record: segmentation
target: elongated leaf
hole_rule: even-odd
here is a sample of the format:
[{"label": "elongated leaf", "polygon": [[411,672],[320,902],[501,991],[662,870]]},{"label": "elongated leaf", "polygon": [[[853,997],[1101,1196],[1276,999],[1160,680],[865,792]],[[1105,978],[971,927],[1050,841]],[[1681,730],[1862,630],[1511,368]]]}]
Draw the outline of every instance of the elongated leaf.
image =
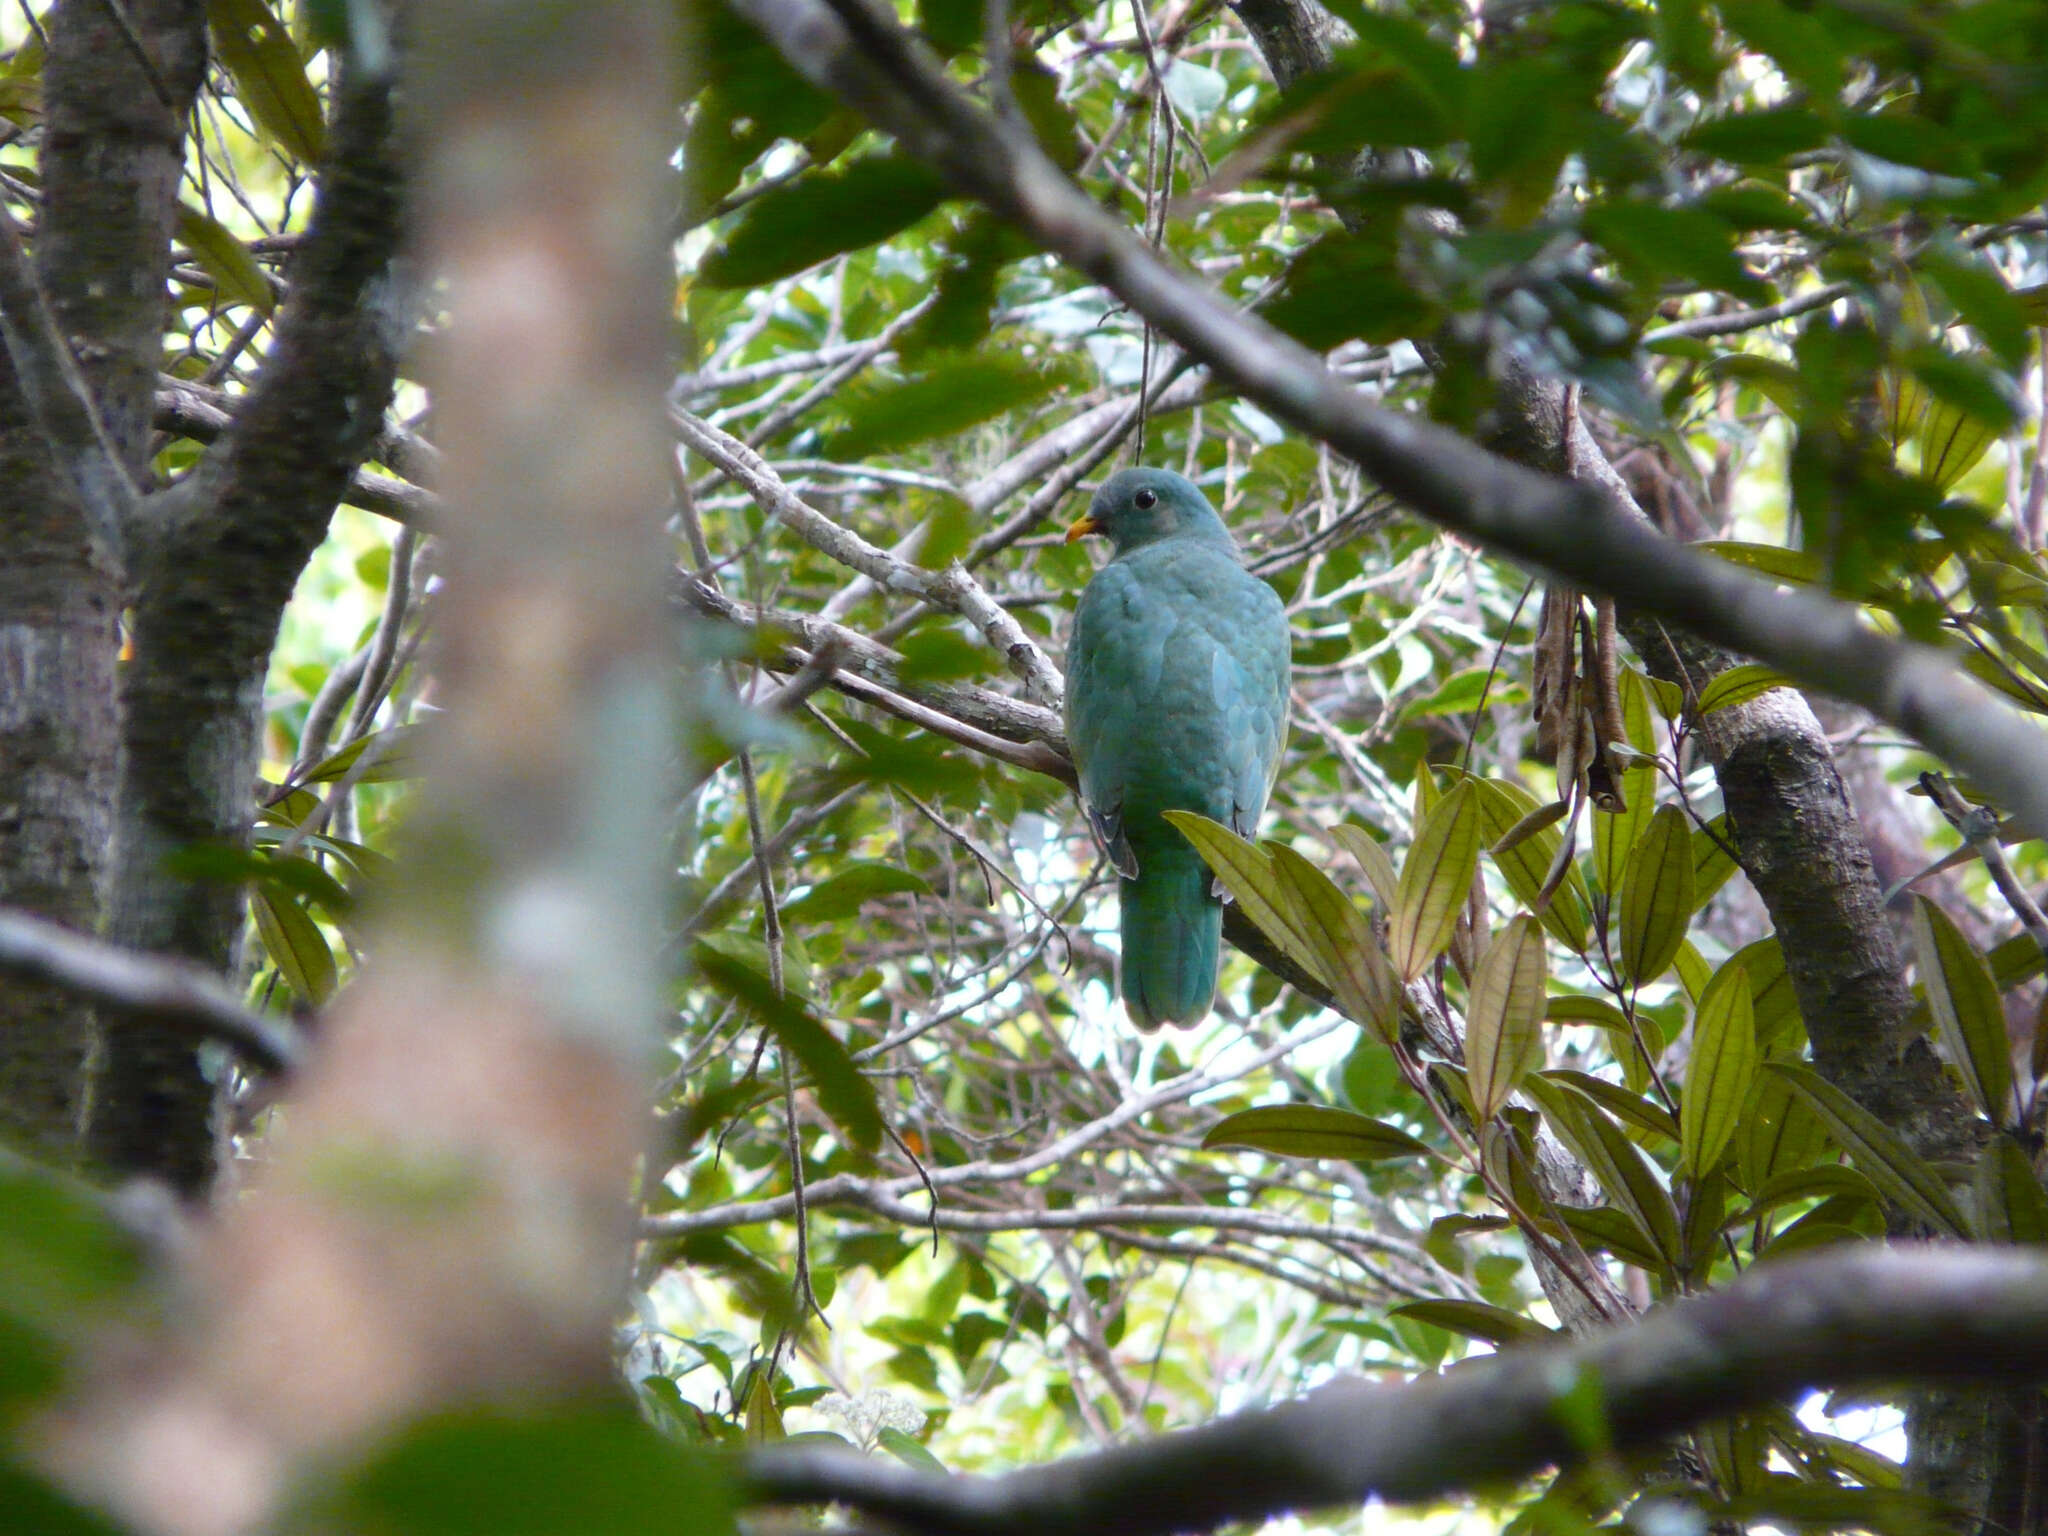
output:
[{"label": "elongated leaf", "polygon": [[1863,1174],[1852,1167],[1837,1162],[1801,1168],[1789,1168],[1771,1177],[1757,1193],[1743,1219],[1751,1219],[1784,1204],[1820,1199],[1864,1200],[1876,1206],[1881,1198],[1874,1184]]},{"label": "elongated leaf", "polygon": [[955,434],[1044,396],[1056,382],[1050,374],[1018,357],[995,353],[970,353],[942,358],[921,375],[853,398],[846,405],[847,425],[830,439],[827,451],[836,459],[855,460]]},{"label": "elongated leaf", "polygon": [[1803,585],[1817,584],[1826,577],[1825,566],[1820,557],[1810,552],[1786,549],[1780,546],[1740,541],[1701,541],[1693,547],[1716,555],[1728,561],[1786,582]]},{"label": "elongated leaf", "polygon": [[1589,1249],[1608,1252],[1618,1259],[1647,1271],[1655,1272],[1668,1268],[1669,1264],[1637,1221],[1625,1211],[1611,1206],[1592,1208],[1563,1207],[1556,1212],[1565,1226]]},{"label": "elongated leaf", "polygon": [[1679,1139],[1679,1124],[1668,1111],[1652,1100],[1625,1087],[1574,1069],[1551,1069],[1543,1073],[1546,1077],[1573,1087],[1622,1120],[1675,1145]]},{"label": "elongated leaf", "polygon": [[267,315],[274,310],[276,299],[270,280],[246,247],[224,225],[188,203],[180,203],[178,226],[179,238],[202,269],[215,280],[222,299],[230,303],[248,305]]},{"label": "elongated leaf", "polygon": [[1771,1072],[1760,1073],[1737,1135],[1738,1165],[1742,1187],[1754,1193],[1771,1180],[1811,1168],[1827,1149],[1829,1138],[1826,1125],[1786,1080]]},{"label": "elongated leaf", "polygon": [[1748,1100],[1760,1064],[1749,977],[1733,959],[1722,966],[1705,989],[1695,1015],[1682,1109],[1680,1149],[1683,1166],[1696,1181],[1704,1178],[1718,1164]]},{"label": "elongated leaf", "polygon": [[216,58],[234,79],[237,97],[249,112],[261,134],[292,157],[309,166],[321,161],[324,151],[324,122],[318,97],[307,77],[303,62],[284,22],[261,0],[208,0],[207,13]]},{"label": "elongated leaf", "polygon": [[1744,967],[1751,979],[1753,1013],[1759,1046],[1768,1048],[1789,1031],[1803,1038],[1804,1028],[1781,948],[1773,934],[1746,945],[1729,958]]},{"label": "elongated leaf", "polygon": [[1736,871],[1738,866],[1730,851],[1732,847],[1730,817],[1724,812],[1702,826],[1694,827],[1691,834],[1694,871],[1693,899],[1695,912],[1699,911]]},{"label": "elongated leaf", "polygon": [[1607,1114],[1574,1089],[1538,1074],[1526,1080],[1525,1087],[1564,1144],[1592,1171],[1615,1204],[1628,1214],[1651,1242],[1665,1267],[1675,1267],[1682,1249],[1677,1213],[1669,1193],[1643,1156]]},{"label": "elongated leaf", "polygon": [[1637,986],[1656,979],[1671,964],[1683,942],[1693,909],[1693,861],[1689,828],[1684,813],[1675,805],[1660,807],[1629,856],[1621,893],[1621,936],[1618,960],[1624,976]]},{"label": "elongated leaf", "polygon": [[1980,1154],[1974,1167],[1973,1196],[1975,1235],[1981,1241],[2027,1245],[2048,1244],[2048,1194],[2025,1152],[2009,1136],[1999,1135]]},{"label": "elongated leaf", "polygon": [[1314,952],[1321,970],[1346,1013],[1391,1044],[1398,1037],[1401,990],[1365,916],[1327,876],[1291,849],[1274,843],[1270,850],[1271,865],[1282,895],[1291,908],[1295,922]]},{"label": "elongated leaf", "polygon": [[1589,1024],[1604,1030],[1628,1034],[1628,1017],[1612,1003],[1603,998],[1572,994],[1550,996],[1546,1002],[1546,1019],[1556,1023]]},{"label": "elongated leaf", "polygon": [[1449,942],[1470,890],[1480,849],[1481,825],[1478,803],[1470,781],[1463,781],[1440,800],[1424,821],[1402,867],[1392,928],[1391,952],[1398,972],[1405,980],[1418,977]]},{"label": "elongated leaf", "polygon": [[819,1104],[854,1145],[871,1152],[882,1137],[881,1115],[872,1085],[858,1070],[843,1044],[814,1016],[791,997],[776,995],[767,976],[722,950],[700,942],[693,949],[694,964],[707,981],[739,1002],[756,1021],[768,1029],[813,1079]]},{"label": "elongated leaf", "polygon": [[1984,457],[2003,430],[1945,399],[1930,399],[1921,414],[1915,432],[1921,475],[1943,492],[1952,489]]},{"label": "elongated leaf", "polygon": [[1497,857],[1511,850],[1539,832],[1555,825],[1566,817],[1570,808],[1566,801],[1559,800],[1540,806],[1519,821],[1489,847],[1489,851]]},{"label": "elongated leaf", "polygon": [[1810,1068],[1786,1062],[1768,1062],[1765,1070],[1785,1081],[1818,1116],[1856,1164],[1888,1199],[1928,1226],[1950,1237],[1967,1236],[1964,1220],[1940,1177],[1885,1124]]},{"label": "elongated leaf", "polygon": [[1366,828],[1352,823],[1342,823],[1330,829],[1330,835],[1358,861],[1382,907],[1391,910],[1396,899],[1398,888],[1398,874],[1387,850]]},{"label": "elongated leaf", "polygon": [[1415,1319],[1467,1337],[1479,1339],[1502,1347],[1544,1341],[1558,1337],[1558,1332],[1520,1313],[1478,1301],[1445,1298],[1408,1303],[1389,1309],[1388,1315]]},{"label": "elongated leaf", "polygon": [[265,951],[293,992],[307,1002],[318,1006],[328,1001],[337,985],[338,973],[332,949],[316,923],[298,901],[259,885],[250,892],[250,905]]},{"label": "elongated leaf", "polygon": [[1370,1161],[1429,1154],[1428,1145],[1398,1128],[1335,1106],[1292,1104],[1258,1107],[1228,1116],[1204,1134],[1203,1149],[1240,1147],[1292,1157]]},{"label": "elongated leaf", "polygon": [[944,180],[920,161],[890,153],[861,157],[838,171],[813,174],[787,184],[749,204],[736,229],[699,264],[698,281],[719,289],[756,287],[791,276],[833,256],[865,247],[897,233],[937,207],[948,191]]},{"label": "elongated leaf", "polygon": [[1287,954],[1311,974],[1327,982],[1317,961],[1315,948],[1296,923],[1292,904],[1281,890],[1269,855],[1219,823],[1193,812],[1166,811],[1163,817],[1184,834],[1238,903],[1248,918]]},{"label": "elongated leaf", "polygon": [[[1492,855],[1494,864],[1517,899],[1533,911],[1563,845],[1562,833],[1554,827],[1544,827]],[[1481,837],[1488,846],[1497,845],[1513,828],[1539,809],[1535,797],[1521,786],[1496,779],[1464,780],[1472,784],[1481,808]],[[1590,910],[1583,878],[1574,864],[1540,916],[1545,930],[1575,952],[1583,952],[1590,923]]]},{"label": "elongated leaf", "polygon": [[1516,916],[1488,947],[1473,975],[1467,1012],[1466,1064],[1470,1091],[1481,1121],[1488,1120],[1504,1105],[1526,1075],[1542,1062],[1543,1046],[1541,1029],[1547,974],[1543,936],[1534,919],[1526,914]]},{"label": "elongated leaf", "polygon": [[1776,688],[1793,686],[1791,679],[1774,669],[1754,663],[1743,663],[1717,675],[1700,690],[1696,712],[1702,716],[1748,701]]},{"label": "elongated leaf", "polygon": [[930,885],[915,873],[896,865],[866,861],[853,863],[784,906],[781,913],[786,921],[831,921],[854,914],[868,901],[896,893],[932,894]]},{"label": "elongated leaf", "polygon": [[1913,930],[1919,971],[1942,1042],[1980,1108],[1996,1125],[2005,1127],[2015,1112],[2012,1065],[2001,1000],[1987,960],[1936,904],[1917,893],[1913,898]]},{"label": "elongated leaf", "polygon": [[1595,808],[1590,816],[1594,843],[1593,876],[1601,889],[1611,897],[1620,892],[1628,858],[1655,811],[1656,769],[1648,764],[1624,772],[1620,779],[1625,808],[1618,813]]}]

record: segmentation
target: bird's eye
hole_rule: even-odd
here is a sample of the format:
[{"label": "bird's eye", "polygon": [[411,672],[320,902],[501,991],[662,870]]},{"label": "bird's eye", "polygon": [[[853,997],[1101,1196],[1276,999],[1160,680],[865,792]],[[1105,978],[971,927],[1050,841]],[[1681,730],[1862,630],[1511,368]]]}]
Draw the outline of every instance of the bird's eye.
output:
[{"label": "bird's eye", "polygon": [[1158,499],[1156,493],[1149,489],[1141,489],[1135,493],[1133,500],[1136,506],[1142,510],[1149,510],[1156,505]]}]

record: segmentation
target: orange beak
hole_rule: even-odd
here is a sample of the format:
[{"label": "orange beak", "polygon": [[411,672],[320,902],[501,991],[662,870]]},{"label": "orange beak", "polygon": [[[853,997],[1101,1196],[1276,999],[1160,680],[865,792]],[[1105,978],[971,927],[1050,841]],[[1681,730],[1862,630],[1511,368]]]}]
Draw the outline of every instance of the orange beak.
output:
[{"label": "orange beak", "polygon": [[1084,515],[1069,525],[1063,542],[1071,543],[1090,535],[1102,532],[1102,525],[1093,515]]}]

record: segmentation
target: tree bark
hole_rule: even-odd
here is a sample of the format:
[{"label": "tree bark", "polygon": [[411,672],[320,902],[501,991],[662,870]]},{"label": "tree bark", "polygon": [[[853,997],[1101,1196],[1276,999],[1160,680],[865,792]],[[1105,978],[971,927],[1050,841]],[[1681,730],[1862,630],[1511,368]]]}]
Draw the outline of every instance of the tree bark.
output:
[{"label": "tree bark", "polygon": [[[118,761],[118,624],[126,575],[112,531],[94,527],[33,421],[9,360],[0,357],[0,903],[24,907],[87,933],[100,929],[110,876]],[[197,0],[131,0],[124,11],[151,64],[139,61],[107,5],[68,0],[48,13],[40,177],[43,193],[34,256],[44,294],[71,345],[117,456],[133,479],[146,472],[149,414],[167,312],[166,277],[184,130],[205,62],[204,6]],[[0,1132],[47,1157],[69,1162],[82,1112],[90,1012],[76,999],[37,983],[0,988]]]},{"label": "tree bark", "polygon": [[[152,554],[133,605],[134,656],[125,679],[124,772],[118,801],[121,855],[111,898],[110,936],[120,945],[189,958],[221,974],[238,974],[246,903],[239,887],[189,878],[166,866],[166,855],[195,846],[248,847],[263,717],[263,687],[284,606],[380,427],[411,318],[410,286],[393,273],[403,216],[389,88],[345,79],[336,85],[330,158],[271,351],[231,430],[217,440],[163,518],[137,541]],[[212,1092],[189,1034],[143,1016],[111,1018],[88,1136],[90,1151],[108,1169],[162,1176],[186,1194],[202,1192],[213,1172]]]}]

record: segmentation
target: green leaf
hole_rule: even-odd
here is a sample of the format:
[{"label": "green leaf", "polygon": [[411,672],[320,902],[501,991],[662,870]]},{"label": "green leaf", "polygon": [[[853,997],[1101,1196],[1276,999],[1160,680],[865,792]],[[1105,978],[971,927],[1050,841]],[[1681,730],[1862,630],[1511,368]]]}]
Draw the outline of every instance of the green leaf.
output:
[{"label": "green leaf", "polygon": [[937,207],[949,190],[942,177],[919,161],[904,156],[879,154],[857,159],[839,171],[815,173],[782,186],[747,205],[736,228],[699,264],[698,281],[713,288],[751,288],[795,275],[828,258],[869,246],[901,231]]},{"label": "green leaf", "polygon": [[324,123],[319,99],[308,79],[299,52],[285,23],[261,0],[208,0],[207,13],[215,57],[234,80],[236,94],[265,138],[309,168],[321,161],[324,153]]},{"label": "green leaf", "polygon": [[943,1474],[947,1471],[944,1464],[923,1444],[901,1429],[885,1426],[878,1431],[876,1444],[908,1466],[921,1471]]},{"label": "green leaf", "polygon": [[737,1000],[756,1021],[768,1029],[813,1079],[819,1104],[856,1147],[868,1152],[878,1147],[882,1134],[882,1120],[872,1084],[861,1074],[843,1044],[819,1020],[789,996],[777,996],[767,976],[728,953],[700,941],[692,950],[694,965],[710,984]]},{"label": "green leaf", "polygon": [[1614,813],[1595,806],[1590,813],[1594,846],[1593,870],[1595,882],[1611,897],[1622,888],[1627,860],[1655,810],[1656,769],[1648,764],[1624,771],[1620,784],[1626,808]]},{"label": "green leaf", "polygon": [[1694,912],[1701,910],[1735,872],[1738,866],[1731,852],[1732,827],[1730,818],[1725,811],[1712,820],[1692,829],[1691,838],[1694,873]]},{"label": "green leaf", "polygon": [[827,452],[838,459],[856,460],[953,435],[1042,397],[1057,382],[1050,374],[1019,357],[996,353],[946,355],[915,377],[877,388],[843,402],[847,424],[828,441]]},{"label": "green leaf", "polygon": [[179,204],[178,236],[199,266],[213,279],[224,302],[250,306],[267,316],[275,309],[276,297],[269,278],[244,245],[224,225],[188,203]]},{"label": "green leaf", "polygon": [[1702,716],[1748,701],[1776,688],[1795,686],[1792,680],[1774,669],[1755,663],[1743,663],[1718,674],[1699,692],[1696,710]]},{"label": "green leaf", "polygon": [[879,897],[907,892],[929,895],[932,889],[925,880],[900,866],[878,862],[859,862],[847,867],[787,904],[781,913],[790,922],[817,922],[834,921],[858,912],[866,902]]},{"label": "green leaf", "polygon": [[1979,1155],[1973,1171],[1973,1208],[1975,1235],[1980,1241],[2024,1245],[2048,1244],[2048,1194],[2027,1155],[2012,1138],[2000,1134]]},{"label": "green leaf", "polygon": [[1743,164],[1774,164],[1789,155],[1818,148],[1827,141],[1827,128],[1818,115],[1804,105],[1790,105],[1733,114],[1702,122],[1687,132],[1681,142],[1686,150]]},{"label": "green leaf", "polygon": [[1239,904],[1248,918],[1306,971],[1327,983],[1320,970],[1315,947],[1295,921],[1294,905],[1283,891],[1268,854],[1215,821],[1192,812],[1166,811],[1163,818],[1183,833]]},{"label": "green leaf", "polygon": [[[1533,910],[1564,841],[1555,827],[1544,827],[1490,856],[1517,900]],[[1520,785],[1490,778],[1470,780],[1480,805],[1482,841],[1496,850],[1504,837],[1539,808],[1535,797]],[[1575,864],[1540,915],[1545,930],[1575,952],[1583,952],[1591,919],[1584,880]]]},{"label": "green leaf", "polygon": [[1377,345],[1430,331],[1440,318],[1437,304],[1414,290],[1390,240],[1375,234],[1365,237],[1339,232],[1323,236],[1300,254],[1289,269],[1282,290],[1261,311],[1266,321],[1318,352],[1357,338]]},{"label": "green leaf", "polygon": [[[1772,545],[1734,540],[1701,541],[1692,547],[1715,555],[1729,562],[1785,582],[1802,585],[1817,585],[1826,577],[1825,565],[1817,554]],[[1799,410],[1799,397],[1795,393],[1789,401],[1772,400],[1791,413]],[[1797,375],[1787,368],[1795,390]]]},{"label": "green leaf", "polygon": [[1786,1082],[1822,1121],[1851,1158],[1885,1196],[1922,1223],[1946,1235],[1959,1238],[1967,1236],[1965,1224],[1942,1179],[1886,1125],[1811,1068],[1783,1062],[1767,1062],[1765,1070]]},{"label": "green leaf", "polygon": [[1682,1164],[1695,1181],[1704,1179],[1719,1163],[1751,1093],[1761,1059],[1755,1036],[1750,980],[1740,965],[1731,960],[1722,966],[1705,989],[1696,1011],[1682,1107],[1680,1144]]},{"label": "green leaf", "polygon": [[1478,1301],[1445,1298],[1408,1303],[1388,1309],[1388,1315],[1415,1319],[1466,1337],[1482,1340],[1504,1348],[1519,1344],[1539,1343],[1559,1337],[1559,1332],[1520,1313]]},{"label": "green leaf", "polygon": [[1204,1135],[1203,1149],[1245,1148],[1291,1157],[1373,1161],[1429,1154],[1427,1145],[1409,1134],[1383,1122],[1333,1106],[1294,1104],[1258,1107],[1227,1116]]},{"label": "green leaf", "polygon": [[1357,860],[1382,907],[1391,909],[1397,897],[1399,878],[1391,857],[1381,843],[1365,828],[1353,823],[1341,823],[1330,829],[1330,835]]},{"label": "green leaf", "polygon": [[1397,971],[1404,980],[1418,978],[1449,942],[1472,886],[1482,839],[1480,810],[1471,781],[1462,781],[1436,804],[1424,821],[1402,867],[1392,925],[1390,949]]},{"label": "green leaf", "polygon": [[1664,1267],[1675,1267],[1683,1247],[1677,1215],[1669,1193],[1642,1154],[1606,1114],[1576,1090],[1539,1074],[1526,1080],[1525,1087],[1564,1144],[1592,1171],[1608,1195],[1650,1240]]},{"label": "green leaf", "polygon": [[1754,1193],[1775,1179],[1810,1168],[1828,1149],[1828,1133],[1824,1122],[1786,1080],[1769,1071],[1759,1075],[1737,1137],[1738,1164],[1742,1187]]},{"label": "green leaf", "polygon": [[1759,1047],[1769,1047],[1788,1031],[1794,1031],[1803,1036],[1804,1026],[1786,966],[1783,952],[1775,936],[1771,935],[1742,947],[1730,959],[1742,965],[1751,978],[1753,1010]]},{"label": "green leaf", "polygon": [[1628,858],[1621,893],[1621,936],[1617,961],[1625,978],[1637,986],[1655,980],[1673,961],[1683,943],[1693,910],[1693,861],[1689,827],[1684,812],[1673,804],[1659,808]]},{"label": "green leaf", "polygon": [[1679,1124],[1661,1105],[1625,1087],[1574,1069],[1551,1069],[1542,1074],[1548,1078],[1573,1087],[1615,1115],[1640,1129],[1675,1144],[1679,1141]]},{"label": "green leaf", "polygon": [[2016,1112],[2012,1063],[2001,999],[1987,960],[1936,904],[1917,893],[1913,898],[1913,932],[1919,972],[1944,1047],[1978,1105],[1994,1124],[2004,1128]]},{"label": "green leaf", "polygon": [[292,991],[302,1000],[317,1006],[326,1003],[337,987],[338,973],[332,949],[316,923],[298,901],[260,885],[251,891],[250,906],[265,952]]},{"label": "green leaf", "polygon": [[727,1476],[717,1462],[661,1435],[627,1407],[605,1407],[520,1416],[500,1410],[465,1410],[411,1424],[334,1487],[322,1490],[280,1523],[284,1530],[373,1530],[392,1536],[586,1536],[592,1532],[679,1530],[691,1536],[731,1536],[733,1497]]},{"label": "green leaf", "polygon": [[1469,1089],[1480,1120],[1489,1120],[1504,1106],[1525,1076],[1542,1062],[1543,1042],[1541,1030],[1547,975],[1543,936],[1534,919],[1522,913],[1494,936],[1474,971],[1467,1010],[1466,1060]]},{"label": "green leaf", "polygon": [[1677,277],[1697,285],[1760,300],[1767,294],[1764,285],[1745,268],[1734,249],[1735,231],[1723,220],[1699,208],[1663,206],[1655,203],[1618,201],[1589,207],[1580,220],[1587,235],[1609,251],[1630,273],[1637,285],[1652,293],[1665,278]]},{"label": "green leaf", "polygon": [[2027,351],[2031,321],[2025,306],[2006,284],[1997,270],[1978,253],[1937,247],[1921,253],[1917,265],[1921,273],[1932,278],[1981,340],[2008,367],[2019,367]]},{"label": "green leaf", "polygon": [[401,781],[420,776],[420,747],[425,726],[401,725],[361,737],[323,759],[297,778],[295,782],[302,785],[333,782],[349,775],[360,758],[371,754],[371,761],[353,777],[357,784]]},{"label": "green leaf", "polygon": [[1367,919],[1341,890],[1310,862],[1281,844],[1269,846],[1270,861],[1283,899],[1289,904],[1297,930],[1304,935],[1316,957],[1320,973],[1326,978],[1346,1014],[1391,1044],[1398,1037],[1401,991]]}]

